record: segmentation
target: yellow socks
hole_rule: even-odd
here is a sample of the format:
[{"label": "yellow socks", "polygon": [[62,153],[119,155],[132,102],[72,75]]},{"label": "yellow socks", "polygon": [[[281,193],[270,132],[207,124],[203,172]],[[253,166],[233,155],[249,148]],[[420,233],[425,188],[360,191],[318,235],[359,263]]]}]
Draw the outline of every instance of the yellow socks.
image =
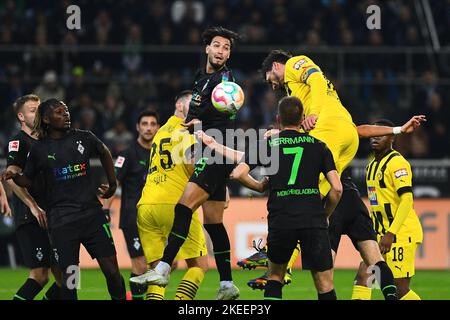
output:
[{"label": "yellow socks", "polygon": [[194,300],[195,296],[200,285],[204,278],[204,271],[200,268],[194,267],[188,269],[179,285],[178,285],[175,296],[175,300]]},{"label": "yellow socks", "polygon": [[363,286],[358,285],[354,285],[353,288],[351,300],[371,300],[371,297],[372,291],[370,288]]},{"label": "yellow socks", "polygon": [[149,285],[146,293],[145,300],[162,300],[164,299],[165,289],[166,288],[155,285]]}]

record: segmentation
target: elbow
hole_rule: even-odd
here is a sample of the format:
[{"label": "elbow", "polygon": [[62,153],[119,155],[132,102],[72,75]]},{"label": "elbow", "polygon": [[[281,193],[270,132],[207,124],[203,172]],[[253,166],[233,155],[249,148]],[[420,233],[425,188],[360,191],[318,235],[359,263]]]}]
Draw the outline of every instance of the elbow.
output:
[{"label": "elbow", "polygon": [[338,184],[333,187],[333,189],[337,197],[340,199],[343,193],[343,187],[341,183]]}]

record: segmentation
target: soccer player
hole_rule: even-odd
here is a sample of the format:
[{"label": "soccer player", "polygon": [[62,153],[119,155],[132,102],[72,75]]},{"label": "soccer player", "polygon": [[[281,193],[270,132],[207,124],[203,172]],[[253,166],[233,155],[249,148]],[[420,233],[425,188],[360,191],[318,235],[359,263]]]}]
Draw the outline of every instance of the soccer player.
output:
[{"label": "soccer player", "polygon": [[[49,280],[49,272],[51,267],[56,280],[44,295],[44,299],[55,300],[60,299],[61,273],[52,257],[52,253],[49,236],[45,226],[45,212],[43,211],[46,207],[44,190],[45,186],[43,178],[40,174],[28,189],[20,187],[10,180],[7,182],[14,194],[12,201],[16,234],[26,267],[30,269],[29,275],[26,281],[16,293],[13,299],[20,300],[32,300],[45,286]],[[21,173],[25,168],[29,151],[37,142],[37,137],[32,132],[35,116],[40,100],[38,96],[31,94],[17,98],[13,105],[13,110],[22,130],[9,141],[7,153],[7,170],[16,173]]]},{"label": "soccer player", "polygon": [[[266,81],[275,89],[285,89],[288,96],[297,96],[303,104],[305,118],[302,122],[302,128],[312,136],[324,142],[331,149],[339,176],[356,155],[359,144],[358,132],[350,114],[342,104],[333,85],[325,76],[319,67],[311,59],[304,55],[294,56],[282,50],[272,50],[262,63],[261,73]],[[330,186],[321,174],[320,192],[325,197]]]},{"label": "soccer player", "polygon": [[[185,159],[185,155],[189,155],[195,138],[186,131],[182,125],[187,113],[192,96],[192,91],[183,91],[175,98],[175,113],[160,129],[153,140],[150,159],[150,167],[145,186],[138,204],[138,226],[146,258],[153,269],[162,258],[165,245],[174,222],[174,209],[185,188],[194,169],[190,159]],[[186,260],[188,269],[177,289],[175,296],[175,300],[190,300],[194,298],[208,268],[206,243],[201,223],[197,212],[194,212],[190,223],[189,232],[177,255],[175,260]],[[163,300],[165,288],[157,285],[148,285],[147,300]],[[146,276],[132,278],[131,281],[142,284],[146,283]]]},{"label": "soccer player", "polygon": [[[119,226],[123,232],[127,247],[131,260],[131,274],[129,278],[146,273],[147,268],[147,262],[145,258],[137,227],[137,211],[136,207],[145,184],[149,166],[148,159],[154,136],[159,128],[158,114],[154,111],[146,110],[139,115],[136,127],[138,134],[138,138],[129,148],[118,154],[115,164],[116,176],[122,188],[121,197],[120,222]],[[133,300],[143,300],[147,287],[130,282],[129,283]],[[104,207],[109,209],[112,203],[112,197],[104,203]]]},{"label": "soccer player", "polygon": [[[226,197],[226,182],[235,164],[216,163],[211,159],[202,157],[196,165],[196,169],[185,189],[175,208],[175,221],[162,258],[154,270],[148,270],[148,283],[159,284],[167,283],[171,265],[179,249],[187,236],[193,212],[200,206],[202,206],[204,218],[204,226],[212,241],[215,259],[220,276],[220,287],[215,299],[222,300],[230,300],[237,299],[239,295],[239,289],[233,284],[230,260],[230,245],[228,236],[223,223],[223,216]],[[203,130],[214,129],[218,130],[224,139],[226,129],[235,129],[235,116],[220,112],[213,107],[211,100],[211,94],[216,85],[224,81],[234,81],[230,70],[226,67],[226,63],[230,57],[232,46],[239,35],[222,27],[213,27],[206,30],[202,35],[206,48],[207,59],[205,67],[197,72],[192,98],[185,126],[189,128],[200,122]],[[203,154],[210,154],[205,145]]]},{"label": "soccer player", "polygon": [[[271,163],[277,160],[280,166],[276,173],[271,174],[268,179],[258,182],[249,175],[249,171],[261,163],[261,156],[258,151],[257,161],[252,163],[252,155],[246,153],[243,162],[243,153],[225,149],[214,141],[209,146],[221,154],[231,152],[233,160],[241,162],[232,173],[233,178],[238,180],[246,186],[254,190],[262,192],[268,184],[269,191],[268,202],[268,241],[269,275],[265,288],[264,299],[277,300],[282,299],[282,290],[287,264],[299,240],[301,244],[303,268],[311,271],[318,294],[318,300],[336,300],[331,271],[333,264],[327,228],[327,220],[339,202],[342,192],[342,187],[331,152],[323,142],[299,131],[299,125],[303,118],[303,108],[300,100],[295,97],[286,97],[281,99],[278,108],[277,120],[281,128],[279,134],[268,139],[268,146],[271,156]],[[318,183],[320,173],[324,174],[331,187],[326,200],[324,208],[320,195]]]},{"label": "soccer player", "polygon": [[[333,252],[333,260],[335,259],[338,249],[341,236],[344,234],[348,235],[355,247],[360,253],[363,259],[367,265],[376,265],[380,271],[380,280],[383,294],[387,300],[393,300],[397,299],[393,276],[391,271],[382,257],[377,243],[377,239],[373,229],[373,225],[367,208],[361,199],[357,187],[352,181],[348,171],[344,170],[341,179],[343,187],[343,195],[335,211],[330,219],[329,230],[330,241]],[[360,138],[366,138],[383,135],[390,135],[404,133],[411,133],[424,121],[426,121],[425,116],[422,115],[413,117],[401,127],[397,127],[366,125],[361,125],[357,127]],[[354,285],[352,299],[367,299],[367,294],[371,293],[370,289],[364,286]],[[267,279],[267,274],[258,278],[250,280],[247,284],[253,288],[264,289]],[[259,261],[250,261],[256,266],[264,264],[265,252],[259,251]],[[294,250],[290,263],[293,263],[298,254],[298,250]],[[276,130],[272,130],[266,134],[266,137],[278,132]],[[242,260],[244,263],[251,259],[251,257]]]},{"label": "soccer player", "polygon": [[[417,248],[423,241],[423,233],[421,225],[413,206],[412,179],[412,171],[409,162],[399,153],[393,149],[394,137],[390,136],[374,137],[370,139],[371,147],[374,152],[374,159],[366,166],[366,180],[371,213],[381,252],[384,256],[393,273],[398,295],[401,300],[420,300],[419,296],[410,288],[411,279],[415,273],[415,255]],[[383,119],[376,122],[375,125],[394,126],[391,121]],[[364,275],[367,267],[362,264],[359,275]],[[360,285],[367,285],[363,281]]]},{"label": "soccer player", "polygon": [[[84,245],[92,258],[96,258],[107,282],[108,290],[112,299],[124,299],[126,295],[124,281],[119,271],[113,239],[100,202],[97,197],[97,187],[91,173],[90,159],[98,156],[105,171],[109,185],[102,185],[98,190],[103,198],[109,198],[114,194],[117,185],[112,158],[108,149],[95,135],[88,131],[71,129],[70,114],[68,108],[63,102],[53,98],[39,104],[35,118],[33,130],[36,134],[39,141],[31,148],[23,174],[7,169],[1,175],[2,180],[13,179],[16,184],[22,187],[30,187],[39,175],[43,176],[45,188],[40,187],[44,192],[47,207],[48,223],[53,251],[58,264],[63,272],[62,290],[62,299],[77,299],[77,286],[79,278],[79,254],[80,244]],[[43,215],[43,222],[47,223],[46,215]]]}]

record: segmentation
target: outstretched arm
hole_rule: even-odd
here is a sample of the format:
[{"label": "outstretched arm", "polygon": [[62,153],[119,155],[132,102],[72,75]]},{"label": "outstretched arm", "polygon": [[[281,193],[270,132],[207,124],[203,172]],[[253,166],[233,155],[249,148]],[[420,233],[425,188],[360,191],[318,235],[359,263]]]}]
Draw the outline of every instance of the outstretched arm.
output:
[{"label": "outstretched arm", "polygon": [[426,121],[426,115],[418,115],[414,116],[401,127],[395,127],[372,125],[363,125],[357,126],[358,134],[360,138],[367,138],[379,136],[383,136],[395,134],[411,133],[421,125],[421,123]]},{"label": "outstretched arm", "polygon": [[250,167],[245,163],[240,163],[232,172],[230,175],[230,178],[239,181],[241,184],[250,189],[259,192],[264,192],[266,189],[268,184],[268,180],[266,177],[261,180],[262,181],[258,181],[251,176],[249,175]]},{"label": "outstretched arm", "polygon": [[219,143],[212,137],[208,135],[204,132],[200,130],[195,132],[195,134],[200,141],[201,141],[210,148],[212,149],[221,155],[222,155],[233,161],[234,163],[238,163],[243,157],[245,153],[240,151],[235,150],[227,147]]}]

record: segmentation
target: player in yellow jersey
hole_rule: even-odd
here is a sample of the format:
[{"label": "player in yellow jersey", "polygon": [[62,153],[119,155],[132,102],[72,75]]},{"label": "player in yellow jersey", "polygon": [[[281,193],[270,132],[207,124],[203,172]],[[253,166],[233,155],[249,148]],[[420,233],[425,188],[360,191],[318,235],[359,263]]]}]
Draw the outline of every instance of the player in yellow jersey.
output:
[{"label": "player in yellow jersey", "polygon": [[[320,68],[311,59],[304,55],[294,56],[281,50],[273,50],[263,61],[261,71],[266,81],[275,89],[285,89],[287,95],[299,97],[304,107],[305,118],[301,126],[312,136],[326,143],[332,153],[339,175],[347,167],[356,154],[359,144],[358,132],[350,114],[342,104],[333,85],[324,75]],[[320,191],[323,197],[328,193],[330,186],[321,174]]]},{"label": "player in yellow jersey", "polygon": [[[413,206],[412,179],[412,171],[409,162],[393,148],[394,137],[390,136],[370,138],[371,147],[374,152],[374,159],[366,166],[366,180],[372,218],[379,242],[380,250],[393,273],[398,295],[401,300],[419,300],[420,298],[410,287],[410,282],[415,273],[415,254],[418,247],[423,242],[423,233],[421,225]],[[379,120],[375,125],[394,126],[389,120]],[[363,263],[359,274],[367,274]]]},{"label": "player in yellow jersey", "polygon": [[[189,134],[182,125],[188,110],[192,95],[192,91],[183,91],[175,100],[175,113],[159,130],[154,138],[150,153],[149,170],[141,198],[137,204],[138,212],[137,222],[140,236],[146,258],[151,268],[155,267],[162,257],[165,246],[174,221],[174,208],[182,194],[194,169],[190,161],[187,157],[195,141],[194,136]],[[205,239],[201,223],[198,214],[194,211],[188,235],[176,258],[178,260],[185,260],[189,268],[177,289],[175,299],[180,300],[194,299],[199,286],[203,279],[208,267],[207,262],[207,251]],[[147,293],[147,299],[154,300],[163,300],[165,288],[157,285],[149,285]],[[146,283],[146,274],[129,279],[130,281],[141,284]]]}]

